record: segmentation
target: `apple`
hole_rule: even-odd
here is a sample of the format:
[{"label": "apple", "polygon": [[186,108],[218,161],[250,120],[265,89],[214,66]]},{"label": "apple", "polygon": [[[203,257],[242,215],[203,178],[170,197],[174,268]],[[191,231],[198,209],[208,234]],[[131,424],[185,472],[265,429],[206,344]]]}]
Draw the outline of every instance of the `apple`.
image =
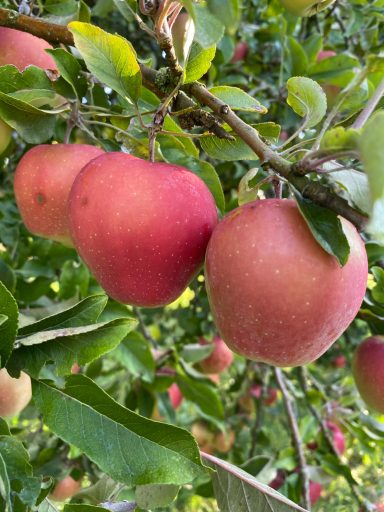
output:
[{"label": "apple", "polygon": [[345,367],[347,363],[347,359],[346,358],[344,355],[337,355],[332,361],[333,366],[337,368],[343,368]]},{"label": "apple", "polygon": [[249,51],[249,47],[247,43],[243,41],[241,41],[236,44],[233,55],[230,62],[232,63],[241,62],[245,60],[247,56]]},{"label": "apple", "polygon": [[14,183],[16,201],[24,223],[29,230],[34,234],[61,242],[67,245],[72,245],[69,232],[67,204],[70,190],[75,178],[86,164],[91,160],[104,153],[102,149],[91,145],[69,144],[57,144],[47,145],[34,146],[21,159],[16,169]]},{"label": "apple", "polygon": [[22,371],[19,378],[12,378],[4,367],[0,372],[0,417],[10,417],[19,414],[28,404],[31,399],[32,394],[31,381],[30,377]]},{"label": "apple", "polygon": [[316,482],[312,481],[310,481],[309,489],[310,499],[311,505],[313,505],[320,499],[322,490],[322,485]]},{"label": "apple", "polygon": [[101,285],[110,296],[119,302],[142,307],[159,307],[173,302],[183,291],[200,270],[209,239],[217,222],[217,210],[213,197],[205,184],[199,177],[183,167],[165,163],[153,163],[118,152],[103,155],[86,165],[74,182],[69,199],[69,211],[71,234],[76,248]]},{"label": "apple", "polygon": [[225,433],[221,431],[217,433],[216,434],[214,438],[214,446],[217,451],[221,453],[228,453],[232,448],[235,442],[235,432],[231,430]]},{"label": "apple", "polygon": [[77,364],[79,363],[74,363],[71,368],[71,374],[76,374],[80,373],[81,369],[81,367]]},{"label": "apple", "polygon": [[[268,387],[267,392],[263,402],[264,402],[265,405],[270,406],[274,404],[277,399],[277,390],[276,388]],[[257,384],[256,384],[251,387],[250,392],[251,395],[256,398],[260,398],[262,390],[262,389],[261,385]]]},{"label": "apple", "polygon": [[176,410],[181,404],[184,398],[181,391],[179,387],[176,383],[173,383],[168,390],[168,393],[172,407]]},{"label": "apple", "polygon": [[317,62],[320,62],[329,58],[334,57],[338,54],[335,51],[331,50],[322,50],[318,52],[317,57]]},{"label": "apple", "polygon": [[3,153],[9,144],[10,140],[11,140],[12,128],[2,120],[0,118],[0,155]]},{"label": "apple", "polygon": [[64,501],[70,498],[75,494],[81,489],[81,480],[77,480],[73,479],[70,475],[68,475],[58,482],[50,495],[50,499],[54,501]]},{"label": "apple", "polygon": [[368,273],[367,257],[363,241],[352,224],[344,219],[340,219],[351,248],[351,253],[345,266],[341,267],[336,259],[324,251],[313,236],[294,201],[283,199],[268,199],[248,203],[230,212],[215,229],[208,245],[206,257],[206,286],[212,313],[221,337],[234,352],[253,360],[283,367],[293,367],[307,364],[319,358],[345,330],[356,316],[365,293]]},{"label": "apple", "polygon": [[282,5],[291,13],[297,16],[310,16],[319,12],[329,6],[335,2],[335,0],[281,0]]},{"label": "apple", "polygon": [[277,490],[283,486],[281,485],[284,485],[286,479],[286,475],[283,469],[278,469],[275,477],[272,481],[269,482],[268,486],[272,488],[273,489]]},{"label": "apple", "polygon": [[27,66],[32,65],[45,69],[57,70],[56,65],[53,58],[44,50],[48,49],[52,49],[52,46],[42,39],[28,33],[13,29],[4,27],[0,27],[0,67],[9,64],[16,66],[22,72]]},{"label": "apple", "polygon": [[209,430],[209,429],[205,423],[201,421],[198,421],[193,424],[191,428],[191,432],[197,443],[201,451],[209,454],[213,454],[215,447],[215,436],[213,432]]},{"label": "apple", "polygon": [[346,447],[345,438],[343,433],[339,427],[334,423],[330,421],[326,421],[326,425],[329,430],[331,430],[333,439],[333,443],[338,453],[342,456],[345,451]]},{"label": "apple", "polygon": [[[228,368],[232,364],[233,358],[233,353],[219,336],[215,336],[212,341],[212,343],[214,346],[213,350],[210,355],[199,363],[200,370],[206,374],[218,374],[222,372]],[[211,343],[204,338],[200,338],[198,342],[202,345],[206,345]]]},{"label": "apple", "polygon": [[384,413],[384,336],[372,336],[363,341],[357,349],[354,355],[352,367],[354,379],[358,390],[362,398],[370,408],[380,413]]}]

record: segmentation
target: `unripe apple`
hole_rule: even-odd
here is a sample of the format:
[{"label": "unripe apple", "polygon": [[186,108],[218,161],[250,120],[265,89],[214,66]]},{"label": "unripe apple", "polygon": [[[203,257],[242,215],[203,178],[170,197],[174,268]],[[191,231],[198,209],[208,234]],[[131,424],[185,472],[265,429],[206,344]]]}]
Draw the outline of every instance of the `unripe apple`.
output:
[{"label": "unripe apple", "polygon": [[53,144],[51,145],[38,145],[29,150],[21,159],[16,169],[14,187],[17,204],[26,227],[34,234],[61,242],[67,245],[72,245],[69,229],[67,205],[69,193],[76,176],[89,161],[104,153],[102,149],[91,145],[69,144]]},{"label": "unripe apple", "polygon": [[247,56],[249,51],[249,47],[247,43],[243,41],[241,41],[236,44],[233,55],[230,62],[233,63],[240,62],[245,60]]},{"label": "unripe apple", "polygon": [[340,219],[350,245],[351,251],[348,261],[343,267],[317,243],[293,200],[268,199],[248,203],[230,212],[219,224],[211,237],[206,254],[206,286],[212,313],[220,334],[231,350],[250,359],[282,367],[305,365],[321,356],[344,331],[356,316],[365,293],[368,273],[367,257],[363,242],[353,225],[344,219]]},{"label": "unripe apple", "polygon": [[373,336],[368,338],[360,344],[355,353],[352,366],[354,379],[359,392],[361,396],[368,406],[380,413],[384,413],[384,336]]},{"label": "unripe apple", "polygon": [[[206,374],[218,374],[222,372],[228,368],[232,364],[233,358],[233,353],[219,336],[215,336],[212,341],[212,343],[214,346],[213,350],[210,355],[199,363],[200,370]],[[210,342],[203,338],[200,338],[199,343],[202,345],[206,345],[210,343]]]},{"label": "unripe apple", "polygon": [[221,453],[228,453],[232,448],[235,442],[235,432],[231,430],[225,433],[221,431],[216,434],[214,438],[214,446],[217,451]]},{"label": "unripe apple", "polygon": [[[266,406],[270,406],[274,404],[277,399],[277,389],[272,387],[268,387],[266,394],[263,401]],[[250,391],[251,395],[256,398],[260,398],[262,392],[262,388],[260,384],[255,384],[251,387]]]},{"label": "unripe apple", "polygon": [[44,51],[47,49],[52,49],[52,46],[42,39],[28,33],[13,29],[4,27],[0,27],[0,66],[11,64],[15,66],[22,72],[27,66],[32,65],[45,69],[56,69],[56,65],[53,59],[49,54]]},{"label": "unripe apple", "polygon": [[81,480],[77,480],[73,479],[70,475],[68,475],[58,482],[54,489],[50,495],[50,499],[54,501],[64,501],[70,498],[78,492],[81,488]]},{"label": "unripe apple", "polygon": [[108,153],[90,162],[77,177],[72,188],[69,200],[71,234],[78,251],[101,285],[111,297],[123,303],[145,307],[158,307],[171,303],[179,296],[198,272],[202,264],[208,241],[217,222],[217,211],[213,197],[204,182],[190,171],[182,167],[165,163],[153,163],[121,153]]},{"label": "unripe apple", "polygon": [[322,485],[316,482],[310,481],[309,489],[310,499],[311,505],[313,505],[320,499],[322,490]]},{"label": "unripe apple", "polygon": [[12,378],[4,368],[0,370],[0,417],[9,417],[20,413],[28,404],[31,399],[32,394],[31,381],[30,377],[22,371],[19,378]]},{"label": "unripe apple", "polygon": [[333,443],[339,455],[343,455],[345,451],[346,447],[345,438],[343,433],[338,426],[334,423],[330,421],[327,421],[326,424],[327,428],[332,432]]},{"label": "unripe apple", "polygon": [[197,443],[201,451],[209,454],[213,454],[214,450],[215,441],[215,437],[214,433],[209,430],[205,423],[198,421],[193,424],[191,428],[191,432]]},{"label": "unripe apple", "polygon": [[184,398],[181,391],[179,387],[176,383],[173,383],[168,390],[168,393],[172,407],[176,410],[181,404]]},{"label": "unripe apple", "polygon": [[0,155],[2,154],[9,144],[10,140],[11,140],[12,128],[2,120],[0,118]]},{"label": "unripe apple", "polygon": [[293,14],[297,16],[310,16],[319,12],[328,6],[330,6],[336,0],[281,0],[281,2],[286,9]]},{"label": "unripe apple", "polygon": [[333,366],[337,368],[343,368],[345,367],[347,363],[347,359],[346,358],[344,355],[337,355],[332,361]]}]

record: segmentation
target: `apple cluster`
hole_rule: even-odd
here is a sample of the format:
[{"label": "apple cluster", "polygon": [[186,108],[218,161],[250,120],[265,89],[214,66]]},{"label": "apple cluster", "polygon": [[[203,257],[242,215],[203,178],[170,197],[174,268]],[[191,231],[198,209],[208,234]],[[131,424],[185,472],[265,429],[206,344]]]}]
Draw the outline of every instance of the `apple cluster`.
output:
[{"label": "apple cluster", "polygon": [[[24,155],[16,170],[14,184],[16,200],[25,225],[32,233],[74,246],[101,285],[111,297],[125,304],[143,307],[159,307],[173,302],[199,272],[205,259],[205,282],[213,316],[223,342],[236,353],[254,360],[284,367],[304,366],[320,357],[345,330],[356,316],[365,293],[368,271],[367,258],[363,242],[353,225],[342,218],[341,223],[351,249],[348,261],[343,267],[317,243],[294,201],[285,199],[270,199],[251,202],[233,210],[220,221],[212,194],[206,185],[197,175],[185,168],[162,162],[150,162],[122,152],[106,153],[100,148],[84,144],[52,144],[35,146]],[[0,28],[0,65],[13,64],[21,70],[31,64],[55,70],[55,63],[45,50],[51,46],[34,36],[6,28]],[[368,374],[366,361],[379,351],[382,356],[383,344],[378,338],[363,345],[356,355],[355,375]],[[316,2],[303,0],[295,3],[295,12],[301,16],[309,9],[324,7],[329,1]],[[379,396],[367,400],[368,404],[383,411],[384,382],[381,378]],[[222,362],[208,359],[200,367],[208,373],[215,373]],[[362,395],[373,396],[372,388],[356,379]],[[283,0],[288,8],[292,8],[288,0]]]}]

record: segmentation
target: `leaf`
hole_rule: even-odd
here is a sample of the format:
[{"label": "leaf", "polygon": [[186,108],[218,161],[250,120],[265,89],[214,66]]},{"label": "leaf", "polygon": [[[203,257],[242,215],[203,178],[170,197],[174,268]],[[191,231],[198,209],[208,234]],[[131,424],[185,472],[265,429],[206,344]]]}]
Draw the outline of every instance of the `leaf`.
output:
[{"label": "leaf", "polygon": [[226,461],[221,460],[205,453],[203,457],[216,471],[213,475],[213,485],[216,498],[221,512],[248,512],[252,511],[275,512],[289,512],[296,511],[307,512],[307,511],[284,496],[273,489],[259,482],[249,474]]},{"label": "leaf", "polygon": [[342,150],[353,150],[358,149],[360,134],[358,130],[352,129],[347,129],[344,127],[340,126],[327,131],[322,139],[320,148],[326,150],[333,150],[337,151]]},{"label": "leaf", "polygon": [[[183,147],[185,154],[193,156],[195,158],[199,158],[199,152],[191,138],[185,137],[180,137],[178,140]],[[183,131],[179,125],[173,120],[171,116],[167,115],[164,121],[164,129],[170,131],[183,133]],[[161,136],[161,133],[158,135]]]},{"label": "leaf", "polygon": [[211,14],[206,5],[199,4],[194,6],[195,24],[196,31],[195,34],[195,40],[204,48],[209,48],[218,43],[224,34],[224,26],[216,17]]},{"label": "leaf", "polygon": [[207,3],[209,11],[218,19],[224,24],[230,34],[234,34],[239,23],[241,18],[241,0],[208,0]]},{"label": "leaf", "polygon": [[208,357],[212,353],[213,349],[213,344],[202,345],[198,343],[193,344],[188,344],[184,345],[181,352],[181,356],[185,362],[191,363],[193,364],[202,360]]},{"label": "leaf", "polygon": [[34,66],[28,66],[22,73],[13,65],[0,66],[0,91],[4,93],[12,93],[19,90],[36,89],[40,89],[53,90],[52,83],[47,76],[46,72],[42,69]]},{"label": "leaf", "polygon": [[367,174],[351,169],[347,170],[333,171],[328,174],[328,180],[335,182],[343,188],[347,193],[347,195],[353,204],[363,212],[370,213],[372,205]]},{"label": "leaf", "polygon": [[308,63],[308,58],[303,47],[301,45],[294,37],[289,36],[287,39],[287,59],[289,66],[290,76],[295,76],[302,75],[306,74]]},{"label": "leaf", "polygon": [[346,87],[356,75],[356,69],[360,68],[360,64],[358,59],[345,54],[341,54],[328,58],[324,59],[312,65],[309,71],[309,75],[314,81],[330,85],[338,86],[342,88]]},{"label": "leaf", "polygon": [[[0,456],[4,463],[7,477],[12,488],[12,494],[16,493],[20,501],[26,505],[34,506],[40,493],[41,483],[41,479],[33,476],[32,467],[29,462],[29,455],[22,442],[11,436],[6,436],[2,435],[0,438]],[[0,476],[3,472],[2,478],[4,482],[4,473],[0,468]]]},{"label": "leaf", "polygon": [[43,331],[57,329],[62,329],[70,327],[76,327],[90,324],[96,322],[102,312],[107,304],[108,298],[105,294],[96,294],[88,297],[82,301],[66,310],[48,317],[42,319],[37,322],[28,325],[19,329],[18,334],[19,338]]},{"label": "leaf", "polygon": [[154,485],[150,484],[136,487],[135,494],[135,499],[138,506],[139,507],[146,510],[155,508],[166,507],[172,503],[175,499],[177,495],[179,490],[179,486],[173,485]]},{"label": "leaf", "polygon": [[15,299],[1,281],[0,284],[0,313],[2,316],[3,320],[0,324],[0,368],[4,367],[10,357],[16,337],[18,326],[18,308]]},{"label": "leaf", "polygon": [[339,218],[334,212],[303,199],[300,194],[295,193],[295,197],[299,208],[299,210],[316,240],[325,251],[337,259],[342,267],[347,263],[350,252],[350,247]]},{"label": "leaf", "polygon": [[87,455],[101,470],[117,481],[127,485],[162,484],[184,485],[204,473],[205,469],[201,462],[197,446],[190,433],[177,427],[149,420],[125,408],[117,403],[91,380],[81,374],[68,377],[65,389],[61,390],[46,382],[33,381],[33,395],[37,406],[43,414],[45,424],[58,436],[68,443],[72,444]]},{"label": "leaf", "polygon": [[43,366],[50,361],[55,363],[57,375],[61,376],[69,374],[73,364],[77,363],[81,366],[94,360],[115,348],[136,325],[137,321],[132,318],[124,318],[82,327],[75,327],[36,333],[21,340],[22,346],[14,351],[8,365],[11,371],[26,369],[33,377],[38,377]]},{"label": "leaf", "polygon": [[61,48],[55,48],[57,49],[47,50],[47,51],[53,58],[62,77],[70,84],[76,96],[80,99],[86,94],[87,88],[87,82],[85,77],[81,75],[81,66],[73,55],[67,51]]},{"label": "leaf", "polygon": [[176,381],[184,397],[197,405],[205,415],[210,416],[216,419],[224,419],[224,412],[223,405],[215,388],[211,384],[204,380],[198,379],[193,379],[185,375],[177,375]]},{"label": "leaf", "polygon": [[218,137],[214,135],[200,138],[200,143],[203,150],[212,158],[220,160],[232,161],[245,160],[257,160],[257,156],[251,148],[239,137],[233,132],[228,132],[235,140],[230,140]]},{"label": "leaf", "polygon": [[216,46],[214,45],[208,48],[203,48],[199,43],[195,42],[192,45],[189,55],[187,64],[185,70],[185,74],[184,83],[190,83],[200,79],[210,68],[212,60],[214,59],[216,51]]},{"label": "leaf", "polygon": [[141,84],[141,73],[139,65],[136,58],[136,54],[131,44],[121,36],[108,33],[96,26],[80,22],[72,22],[68,26],[74,37],[76,47],[84,59],[89,70],[102,82],[117,92],[124,98],[129,98],[136,102],[140,96]]},{"label": "leaf", "polygon": [[48,114],[29,104],[21,100],[0,92],[0,117],[19,133],[26,142],[33,144],[38,144],[46,141],[53,135],[56,119],[55,115]]},{"label": "leaf", "polygon": [[318,83],[306,77],[294,77],[289,79],[287,83],[288,95],[287,102],[297,114],[306,119],[306,127],[309,128],[316,126],[321,121],[325,115],[327,110],[327,100],[324,91]]},{"label": "leaf", "polygon": [[[104,512],[109,509],[104,508],[106,507],[101,507],[93,505],[83,504],[66,504],[64,507],[64,512]],[[124,512],[128,512],[127,509],[124,508]],[[132,511],[136,510],[133,507]]]},{"label": "leaf", "polygon": [[241,89],[236,87],[226,86],[217,86],[215,87],[211,87],[209,90],[213,95],[220,99],[224,102],[234,110],[240,110],[250,112],[255,112],[261,114],[267,113],[267,109],[261,105],[259,101],[255,99]]},{"label": "leaf", "polygon": [[155,370],[155,363],[149,343],[141,334],[135,331],[130,333],[120,344],[114,352],[113,355],[123,366],[125,366],[130,374],[136,377],[140,377],[143,381],[152,382],[154,378]]}]

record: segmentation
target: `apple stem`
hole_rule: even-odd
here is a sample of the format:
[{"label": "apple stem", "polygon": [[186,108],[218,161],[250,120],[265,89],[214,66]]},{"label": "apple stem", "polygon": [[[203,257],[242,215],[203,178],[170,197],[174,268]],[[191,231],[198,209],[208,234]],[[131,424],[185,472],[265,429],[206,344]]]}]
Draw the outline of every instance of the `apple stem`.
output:
[{"label": "apple stem", "polygon": [[297,419],[295,414],[291,397],[287,387],[285,376],[280,368],[275,367],[274,370],[276,380],[281,391],[292,435],[293,441],[297,454],[299,462],[299,471],[301,476],[302,482],[303,505],[309,512],[311,511],[310,492],[310,486],[308,468],[304,451],[304,447],[301,438]]}]

